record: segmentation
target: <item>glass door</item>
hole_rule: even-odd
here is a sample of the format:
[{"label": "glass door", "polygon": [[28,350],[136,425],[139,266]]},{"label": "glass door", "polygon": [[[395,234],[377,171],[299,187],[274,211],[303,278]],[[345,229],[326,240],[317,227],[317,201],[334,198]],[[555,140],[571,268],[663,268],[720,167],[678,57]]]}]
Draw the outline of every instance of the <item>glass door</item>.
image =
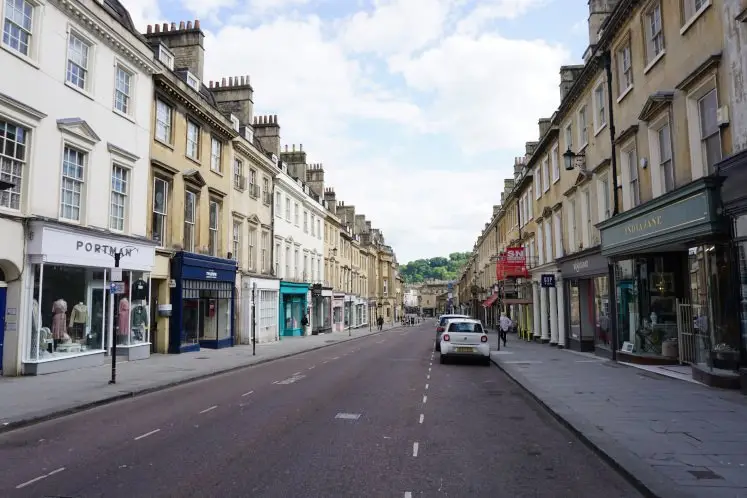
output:
[{"label": "glass door", "polygon": [[108,290],[104,286],[103,282],[97,282],[92,284],[89,288],[87,299],[88,308],[91,312],[89,317],[88,330],[86,341],[86,347],[89,349],[104,349],[108,320],[108,301],[110,294]]}]

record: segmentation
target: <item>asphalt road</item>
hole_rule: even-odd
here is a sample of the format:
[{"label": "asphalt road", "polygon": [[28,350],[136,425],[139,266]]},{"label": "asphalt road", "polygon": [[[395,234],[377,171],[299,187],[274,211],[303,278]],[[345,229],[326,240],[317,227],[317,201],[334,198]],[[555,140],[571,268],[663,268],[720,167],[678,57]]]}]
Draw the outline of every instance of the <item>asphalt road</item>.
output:
[{"label": "asphalt road", "polygon": [[641,495],[493,366],[462,364],[440,365],[433,351],[434,321],[419,326],[395,330],[102,407],[0,435],[0,497],[125,497],[438,497],[635,497]]}]

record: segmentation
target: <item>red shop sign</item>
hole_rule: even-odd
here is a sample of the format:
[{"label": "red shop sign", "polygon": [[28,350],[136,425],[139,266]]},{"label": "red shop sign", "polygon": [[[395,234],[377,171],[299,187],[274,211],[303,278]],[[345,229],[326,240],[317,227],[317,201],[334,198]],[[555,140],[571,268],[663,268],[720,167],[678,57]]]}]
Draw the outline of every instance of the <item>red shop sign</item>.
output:
[{"label": "red shop sign", "polygon": [[525,251],[524,247],[508,247],[501,255],[496,266],[496,276],[499,281],[509,278],[515,278],[517,277],[528,278],[529,275],[527,269]]}]

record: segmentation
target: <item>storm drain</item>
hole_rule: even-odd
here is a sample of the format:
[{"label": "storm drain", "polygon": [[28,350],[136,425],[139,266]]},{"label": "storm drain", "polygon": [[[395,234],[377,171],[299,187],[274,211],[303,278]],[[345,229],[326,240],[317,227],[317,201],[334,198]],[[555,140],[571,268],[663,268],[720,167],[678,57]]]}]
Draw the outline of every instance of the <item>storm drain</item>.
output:
[{"label": "storm drain", "polygon": [[688,472],[692,475],[699,480],[723,480],[723,477],[708,469],[706,470],[689,470]]}]

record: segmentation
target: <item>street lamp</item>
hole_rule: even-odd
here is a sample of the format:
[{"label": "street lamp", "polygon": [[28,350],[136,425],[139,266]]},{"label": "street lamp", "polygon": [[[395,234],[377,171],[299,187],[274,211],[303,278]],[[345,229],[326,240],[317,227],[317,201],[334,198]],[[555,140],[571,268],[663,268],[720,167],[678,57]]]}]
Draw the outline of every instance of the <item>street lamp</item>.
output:
[{"label": "street lamp", "polygon": [[[133,252],[137,252],[138,248],[131,246],[123,246],[117,250],[113,250],[110,254],[114,259],[114,268],[120,268],[120,263],[122,256],[131,254]],[[117,340],[115,334],[112,333],[111,346],[112,363],[111,366],[111,378],[108,384],[116,384],[116,367],[117,345]],[[113,328],[113,298],[116,293],[116,287],[114,282],[112,280],[110,289],[110,293],[112,297],[110,300],[110,309],[109,322]]]},{"label": "street lamp", "polygon": [[576,168],[576,159],[585,158],[585,154],[582,152],[578,154],[575,153],[569,148],[563,155],[565,170],[570,171]]}]

